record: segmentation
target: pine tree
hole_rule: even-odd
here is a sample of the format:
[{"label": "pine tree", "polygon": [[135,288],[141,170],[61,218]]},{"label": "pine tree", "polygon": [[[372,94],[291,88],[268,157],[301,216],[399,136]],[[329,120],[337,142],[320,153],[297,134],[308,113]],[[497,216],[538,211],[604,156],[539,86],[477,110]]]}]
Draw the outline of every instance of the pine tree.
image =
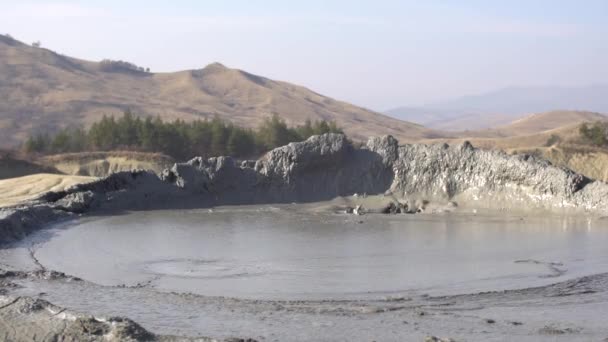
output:
[{"label": "pine tree", "polygon": [[[160,117],[141,119],[128,110],[118,119],[105,115],[87,130],[80,128],[68,128],[61,130],[51,137],[45,134],[31,135],[22,148],[29,153],[60,153],[92,150],[109,151],[119,148],[164,153],[178,159],[186,159],[199,155],[205,157],[224,155],[228,154],[238,158],[253,157],[270,149],[296,141],[304,140],[312,135],[341,131],[334,122],[305,120],[305,124],[289,128],[285,121],[275,114],[266,118],[256,130],[245,129],[224,121],[216,116],[211,120],[198,120],[188,123],[181,120],[170,122],[163,122]],[[594,138],[600,133],[605,140],[605,128],[592,128],[584,131]]]}]

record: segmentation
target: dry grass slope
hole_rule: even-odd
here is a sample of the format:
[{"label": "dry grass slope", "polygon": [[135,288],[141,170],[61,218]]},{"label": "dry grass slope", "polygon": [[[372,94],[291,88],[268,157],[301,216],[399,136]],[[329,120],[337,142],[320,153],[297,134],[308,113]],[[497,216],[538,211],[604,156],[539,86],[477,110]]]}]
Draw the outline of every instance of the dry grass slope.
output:
[{"label": "dry grass slope", "polygon": [[26,160],[23,155],[20,159],[8,155],[0,156],[0,207],[14,205],[35,198],[46,192],[63,190],[75,184],[91,181],[100,177],[105,177],[114,172],[143,169],[159,173],[164,169],[170,167],[175,161],[171,158],[161,154],[126,151],[116,151],[113,152],[73,153],[42,157],[34,160]]},{"label": "dry grass slope", "polygon": [[519,153],[524,153],[535,154],[550,161],[556,165],[566,167],[594,179],[608,182],[608,150],[604,149],[576,146],[566,145],[560,145],[548,147],[541,147],[533,149],[515,151]]},{"label": "dry grass slope", "polygon": [[508,125],[503,127],[499,127],[495,130],[501,131],[513,136],[518,135],[526,135],[543,132],[579,124],[585,122],[590,122],[608,120],[608,117],[605,116],[599,113],[580,111],[554,111],[550,112],[534,114],[515,121]]},{"label": "dry grass slope", "polygon": [[16,178],[0,180],[0,207],[15,205],[37,197],[49,191],[61,191],[79,183],[89,182],[97,179],[93,177],[71,176],[52,174],[35,174]]},{"label": "dry grass slope", "polygon": [[157,153],[150,153],[127,151],[114,151],[112,152],[72,153],[47,156],[38,160],[39,163],[55,169],[62,174],[71,175],[101,177],[105,177],[114,172],[138,170],[145,170],[154,172],[160,174],[164,169],[169,168],[175,163],[174,159],[165,155]]},{"label": "dry grass slope", "polygon": [[457,135],[463,138],[469,138],[473,139],[484,138],[491,138],[489,139],[529,136],[537,134],[542,134],[554,130],[560,130],[569,127],[577,126],[584,122],[590,122],[608,120],[608,117],[599,113],[580,111],[550,111],[552,112],[539,113],[533,114],[511,122],[505,125],[498,126],[494,128],[475,131],[458,132]]},{"label": "dry grass slope", "polygon": [[152,116],[160,115],[164,119],[178,119],[190,120],[217,116],[244,126],[254,127],[265,117],[275,113],[283,117],[291,124],[303,123],[306,119],[317,120],[335,120],[354,139],[364,139],[371,135],[391,134],[403,141],[412,141],[417,139],[439,137],[440,133],[425,128],[419,125],[401,121],[340,101],[315,93],[307,88],[254,75],[216,63],[199,70],[191,70],[169,73],[142,73],[126,71],[107,72],[97,63],[63,56],[46,49],[31,47],[5,36],[0,36],[0,103],[0,136],[7,137],[0,142],[0,146],[11,147],[23,141],[33,132],[52,132],[69,124],[80,124],[86,126],[100,119],[103,114],[118,115],[128,108],[136,113]]}]

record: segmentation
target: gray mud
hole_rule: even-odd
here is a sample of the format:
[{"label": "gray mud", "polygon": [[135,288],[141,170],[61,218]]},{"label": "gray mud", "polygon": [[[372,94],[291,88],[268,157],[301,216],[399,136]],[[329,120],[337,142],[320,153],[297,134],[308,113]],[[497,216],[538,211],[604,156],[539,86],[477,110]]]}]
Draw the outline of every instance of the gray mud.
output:
[{"label": "gray mud", "polygon": [[[264,341],[337,341],[454,340],[599,341],[608,338],[606,294],[606,216],[608,212],[608,185],[528,155],[509,156],[503,153],[476,149],[468,143],[455,146],[414,144],[400,146],[393,137],[372,138],[363,146],[355,146],[342,135],[328,134],[278,148],[256,161],[238,161],[230,157],[196,158],[164,171],[160,177],[144,171],[123,172],[60,192],[50,192],[22,206],[0,210],[0,339],[25,341],[175,340],[174,336],[252,337]],[[206,226],[196,231],[197,221],[178,227],[184,212],[164,212],[170,219],[159,226],[154,210],[208,210],[219,205],[272,204],[309,203],[303,218],[287,210],[288,219],[260,213],[237,213],[230,229]],[[327,211],[358,214],[383,212],[388,214],[327,216]],[[474,217],[486,210],[500,211],[481,221]],[[143,325],[124,318],[100,318],[115,315],[128,316]],[[63,228],[44,229],[63,221]],[[213,217],[206,216],[203,223],[214,223]],[[541,215],[554,217],[544,222]]]},{"label": "gray mud", "polygon": [[[121,216],[86,219],[42,231],[2,251],[2,259],[20,269],[29,261],[32,269],[42,270],[9,274],[4,278],[15,285],[8,289],[10,295],[45,299],[62,307],[99,316],[128,316],[148,330],[161,335],[230,337],[245,336],[261,341],[370,341],[423,340],[428,336],[449,337],[457,341],[501,341],[515,339],[523,341],[600,341],[608,335],[604,317],[608,315],[608,273],[608,260],[605,255],[608,233],[601,220],[530,216],[522,217],[472,214],[374,215],[355,216],[301,210],[297,205],[215,208],[211,210],[137,212]],[[50,273],[49,267],[73,275],[37,276]],[[255,269],[246,269],[245,265],[256,265]],[[220,261],[231,259],[232,265]],[[96,241],[89,245],[80,241]]]},{"label": "gray mud", "polygon": [[158,290],[193,293],[201,295],[264,299],[346,299],[385,296],[405,290],[437,295],[511,289],[546,285],[552,282],[608,271],[608,255],[604,252],[608,241],[608,232],[600,222],[574,218],[491,216],[452,213],[415,215],[371,215],[359,216],[318,212],[312,213],[296,205],[276,205],[214,208],[211,213],[208,209],[134,212],[124,215],[85,219],[42,231],[22,240],[16,248],[0,251],[0,257],[18,269],[47,269],[59,271],[106,286],[150,286]]},{"label": "gray mud", "polygon": [[[103,287],[86,282],[40,281],[34,283],[19,281],[23,287],[13,290],[14,294],[42,298],[79,311],[84,311],[97,315],[128,315],[151,331],[162,334],[197,336],[202,334],[222,338],[246,336],[262,341],[393,341],[405,340],[421,341],[427,336],[447,336],[459,341],[502,341],[506,340],[531,341],[601,341],[608,332],[605,323],[608,300],[606,289],[608,285],[608,275],[600,274],[536,288],[517,290],[437,297],[420,295],[408,297],[396,296],[371,300],[325,300],[321,301],[253,300],[174,293],[163,293],[147,288],[127,288]],[[0,321],[3,316],[4,309],[0,309]]]}]

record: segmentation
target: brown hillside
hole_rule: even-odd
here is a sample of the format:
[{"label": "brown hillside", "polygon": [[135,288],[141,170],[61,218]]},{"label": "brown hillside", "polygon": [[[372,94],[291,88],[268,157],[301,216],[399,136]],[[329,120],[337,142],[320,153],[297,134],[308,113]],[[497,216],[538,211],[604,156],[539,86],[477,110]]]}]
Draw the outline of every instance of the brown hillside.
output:
[{"label": "brown hillside", "polygon": [[533,114],[511,122],[511,123],[493,128],[475,131],[469,131],[454,133],[459,137],[475,139],[480,138],[503,138],[527,136],[538,134],[543,134],[553,130],[558,130],[578,125],[584,122],[591,122],[608,120],[608,117],[599,113],[580,111],[553,111],[549,112]]},{"label": "brown hillside", "polygon": [[85,61],[63,56],[46,49],[32,47],[0,34],[0,101],[0,147],[12,147],[26,139],[32,132],[52,132],[62,127],[75,124],[86,125],[100,119],[103,114],[117,115],[128,109],[142,115],[160,116],[165,119],[179,119],[190,120],[217,115],[240,125],[255,126],[266,116],[277,113],[291,124],[298,124],[307,120],[334,120],[353,138],[362,139],[372,135],[391,134],[403,141],[439,137],[440,134],[415,124],[401,121],[343,102],[326,97],[303,87],[254,75],[216,63],[199,70],[190,70],[171,73],[148,73],[119,68],[107,70],[101,63]]},{"label": "brown hillside", "polygon": [[608,120],[608,117],[599,113],[580,111],[554,111],[550,112],[534,114],[515,121],[503,127],[498,127],[497,130],[505,132],[511,135],[525,135],[547,131],[567,126],[578,124],[585,122],[590,122]]}]

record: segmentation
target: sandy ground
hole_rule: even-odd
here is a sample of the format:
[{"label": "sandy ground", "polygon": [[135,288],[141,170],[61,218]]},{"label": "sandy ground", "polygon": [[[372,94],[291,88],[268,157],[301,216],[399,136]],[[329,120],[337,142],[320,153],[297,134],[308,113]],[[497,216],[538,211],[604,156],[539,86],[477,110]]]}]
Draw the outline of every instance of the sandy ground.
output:
[{"label": "sandy ground", "polygon": [[48,191],[60,191],[79,183],[91,182],[97,178],[93,177],[48,174],[36,174],[15,178],[0,180],[0,207],[4,207],[21,203],[27,200],[32,199]]}]

